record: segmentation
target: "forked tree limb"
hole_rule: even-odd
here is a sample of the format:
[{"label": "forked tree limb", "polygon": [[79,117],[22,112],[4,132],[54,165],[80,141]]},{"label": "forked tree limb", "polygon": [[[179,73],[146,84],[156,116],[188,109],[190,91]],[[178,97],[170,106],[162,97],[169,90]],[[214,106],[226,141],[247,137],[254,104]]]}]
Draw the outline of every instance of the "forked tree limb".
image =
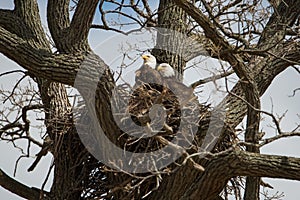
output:
[{"label": "forked tree limb", "polygon": [[49,26],[50,31],[53,38],[56,46],[60,53],[67,53],[86,50],[90,50],[87,39],[88,35],[94,16],[99,0],[94,0],[88,1],[80,0],[77,5],[76,9],[71,21],[69,21],[69,6],[70,0],[62,0],[64,1],[56,0],[49,0],[47,7],[47,18]]}]

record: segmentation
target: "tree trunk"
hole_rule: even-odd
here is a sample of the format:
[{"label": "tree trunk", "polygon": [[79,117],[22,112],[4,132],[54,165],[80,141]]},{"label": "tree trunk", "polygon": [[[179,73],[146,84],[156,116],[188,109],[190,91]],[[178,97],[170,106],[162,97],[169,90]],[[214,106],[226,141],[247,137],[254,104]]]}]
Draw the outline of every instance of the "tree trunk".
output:
[{"label": "tree trunk", "polygon": [[186,38],[186,34],[188,26],[187,23],[187,15],[182,9],[175,5],[173,0],[161,0],[159,4],[158,13],[158,25],[157,23],[158,29],[157,36],[156,45],[152,52],[156,57],[159,63],[165,62],[170,64],[178,73],[177,78],[182,81],[183,72],[187,62],[184,58],[184,53],[186,47],[184,38]]}]

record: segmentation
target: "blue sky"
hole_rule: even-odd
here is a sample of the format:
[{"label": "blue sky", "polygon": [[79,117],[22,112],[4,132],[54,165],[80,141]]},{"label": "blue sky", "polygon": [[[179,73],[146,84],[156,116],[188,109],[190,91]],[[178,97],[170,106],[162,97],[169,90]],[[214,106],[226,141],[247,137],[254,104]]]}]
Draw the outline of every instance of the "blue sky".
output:
[{"label": "blue sky", "polygon": [[[262,109],[270,112],[273,108],[274,113],[281,115],[287,110],[286,118],[282,119],[282,126],[284,131],[289,131],[296,126],[299,121],[295,116],[300,113],[300,95],[298,92],[293,98],[289,96],[294,92],[292,91],[300,86],[300,82],[299,75],[292,69],[288,69],[279,76],[273,81],[272,85],[262,97]],[[118,70],[117,66],[120,64],[120,58],[122,57],[121,42],[125,36],[103,31],[95,30],[90,31],[89,41],[95,52],[97,53],[111,66],[115,65],[114,70]],[[22,159],[18,168],[16,179],[31,186],[40,187],[45,177],[45,170],[47,170],[51,161],[51,156],[49,155],[39,163],[36,170],[30,173],[26,171],[34,159],[30,158]],[[268,153],[300,157],[300,139],[294,138],[277,141],[261,149],[262,153]],[[4,142],[0,142],[0,157],[1,169],[12,176],[15,162],[20,152],[11,145]],[[275,189],[269,193],[274,193],[278,190],[285,193],[286,196],[282,199],[289,200],[295,199],[300,196],[300,191],[298,190],[300,183],[294,181],[266,179]],[[198,68],[193,68],[187,72],[185,76],[186,82],[192,82],[210,75],[209,70],[213,68],[218,68],[218,63],[208,58],[206,61],[201,63]],[[17,65],[0,54],[0,73],[14,69],[21,69]],[[12,75],[0,79],[0,86],[7,88],[11,88],[20,76]],[[138,59],[135,63],[124,72],[124,77],[129,80],[134,76],[134,72],[141,64],[141,59]],[[267,132],[269,137],[275,134],[272,128],[267,125],[273,122],[266,116],[262,123],[262,130]],[[22,199],[0,188],[0,199]],[[203,94],[203,99],[211,98],[217,98],[212,91],[215,89],[213,84],[206,86],[206,90],[211,92]],[[46,1],[39,1],[43,23],[46,27],[45,13],[46,7]],[[12,0],[0,1],[0,8],[13,8]],[[151,46],[151,41],[148,45],[143,45],[139,47],[142,51]],[[138,57],[138,52],[132,51],[130,55]],[[46,189],[50,188],[50,182],[48,182]],[[131,36],[129,39],[136,38]],[[33,149],[34,152],[39,149]],[[221,80],[219,83],[222,85]]]}]

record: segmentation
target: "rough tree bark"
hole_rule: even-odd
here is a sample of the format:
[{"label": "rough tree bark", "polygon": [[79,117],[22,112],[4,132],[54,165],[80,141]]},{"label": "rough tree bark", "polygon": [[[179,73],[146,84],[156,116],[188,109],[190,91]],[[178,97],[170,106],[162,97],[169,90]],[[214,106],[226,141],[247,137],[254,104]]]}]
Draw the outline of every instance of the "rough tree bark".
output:
[{"label": "rough tree bark", "polygon": [[[242,98],[237,98],[231,95],[227,96],[220,105],[225,105],[228,112],[226,114],[226,124],[231,130],[241,122],[248,109],[248,125],[253,126],[247,134],[247,140],[256,143],[255,135],[258,129],[258,112],[252,108],[259,109],[259,97],[264,93],[275,77],[293,63],[294,60],[296,63],[299,58],[299,54],[294,54],[296,49],[299,49],[295,43],[286,44],[287,49],[295,49],[286,55],[286,60],[280,59],[287,53],[281,50],[282,46],[278,46],[271,50],[283,53],[277,57],[263,57],[253,56],[251,60],[255,63],[255,69],[251,63],[252,66],[244,66],[244,62],[238,55],[234,54],[232,48],[224,40],[222,36],[218,34],[210,20],[205,16],[191,3],[187,1],[175,0],[176,4],[185,10],[195,21],[199,23],[204,30],[205,35],[218,46],[224,48],[220,56],[231,64],[241,80],[230,92]],[[209,185],[209,180],[200,178],[203,176],[197,170],[186,167],[182,167],[179,172],[170,176],[163,180],[162,187],[160,187],[158,192],[153,194],[150,198],[157,199],[169,198],[169,197],[161,195],[163,191],[173,191],[171,198],[178,198],[182,196],[181,192],[186,191],[183,197],[193,199],[216,199],[218,195],[224,187],[228,179],[218,179],[218,183],[215,191],[209,189],[205,193],[199,188]],[[270,41],[266,43],[260,42],[258,46],[261,49],[267,48],[266,46],[280,41],[286,35],[281,31],[285,31],[284,27],[278,30],[268,27],[274,27],[278,23],[274,19],[282,19],[282,23],[289,24],[294,22],[299,14],[299,11],[295,11],[294,5],[300,2],[290,1],[281,3],[277,9],[282,12],[273,14],[266,28],[261,40],[262,41],[274,34],[279,37],[271,37]],[[249,178],[245,199],[258,199],[258,192],[259,182],[257,178]],[[207,168],[207,173],[212,173],[217,169]],[[247,110],[247,104],[241,99],[246,99],[250,105]],[[243,84],[243,79],[246,79],[246,83]],[[251,74],[252,77],[247,77]],[[286,9],[290,9],[288,12]],[[268,30],[272,30],[270,33]]]},{"label": "rough tree bark", "polygon": [[184,48],[185,45],[184,38],[188,29],[187,20],[187,15],[180,7],[176,6],[174,0],[161,0],[159,4],[158,13],[159,13],[158,18],[157,26],[159,27],[157,34],[156,46],[152,51],[153,55],[157,57],[158,62],[165,62],[170,64],[178,73],[178,79],[181,81],[184,69],[186,65],[186,61],[183,56],[186,53],[182,52],[187,48]]},{"label": "rough tree bark", "polygon": [[[57,50],[61,54],[53,54],[41,24],[38,7],[36,1],[16,1],[14,11],[5,10],[1,11],[2,29],[1,36],[10,38],[12,42],[16,42],[24,45],[19,54],[17,49],[2,48],[5,43],[1,43],[1,48],[6,56],[17,58],[22,51],[23,56],[19,59],[13,59],[22,66],[27,65],[28,61],[34,63],[28,64],[34,68],[36,64],[41,66],[37,67],[49,75],[41,77],[37,71],[28,69],[32,76],[36,78],[44,106],[46,115],[45,123],[48,133],[54,144],[51,151],[54,156],[54,165],[55,163],[53,185],[49,196],[53,199],[79,199],[81,195],[83,186],[88,177],[86,174],[82,174],[83,171],[89,172],[88,165],[82,165],[83,162],[87,162],[90,158],[84,147],[81,143],[73,123],[73,118],[70,105],[64,84],[59,83],[64,73],[63,63],[70,63],[75,60],[75,64],[76,68],[69,68],[74,71],[73,78],[63,83],[71,85],[73,84],[76,71],[84,58],[84,52],[90,51],[87,41],[87,36],[89,29],[98,1],[92,1],[88,4],[82,3],[78,3],[77,12],[70,25],[69,18],[69,5],[70,1],[55,1],[50,0],[47,7],[49,28]],[[56,72],[52,73],[47,66],[50,67],[57,65]],[[44,60],[50,61],[40,65]],[[67,72],[66,77],[73,76]],[[99,58],[94,56],[93,59],[99,60]],[[19,26],[13,25],[17,21]],[[83,31],[77,31],[79,27]],[[52,79],[57,76],[57,80]],[[71,54],[76,53],[75,57]],[[61,61],[62,63],[56,63]]]}]

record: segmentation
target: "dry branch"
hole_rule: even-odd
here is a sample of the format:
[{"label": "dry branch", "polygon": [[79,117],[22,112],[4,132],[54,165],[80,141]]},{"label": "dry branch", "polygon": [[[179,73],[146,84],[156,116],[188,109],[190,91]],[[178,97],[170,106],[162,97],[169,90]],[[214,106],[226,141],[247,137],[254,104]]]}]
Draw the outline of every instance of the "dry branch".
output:
[{"label": "dry branch", "polygon": [[[21,183],[7,175],[4,171],[0,169],[0,186],[10,191],[15,194],[19,195],[19,196],[29,200],[36,200],[40,199],[40,193],[39,189],[33,188],[31,188]],[[44,194],[43,199],[51,199],[46,196],[47,192],[43,191]]]}]

